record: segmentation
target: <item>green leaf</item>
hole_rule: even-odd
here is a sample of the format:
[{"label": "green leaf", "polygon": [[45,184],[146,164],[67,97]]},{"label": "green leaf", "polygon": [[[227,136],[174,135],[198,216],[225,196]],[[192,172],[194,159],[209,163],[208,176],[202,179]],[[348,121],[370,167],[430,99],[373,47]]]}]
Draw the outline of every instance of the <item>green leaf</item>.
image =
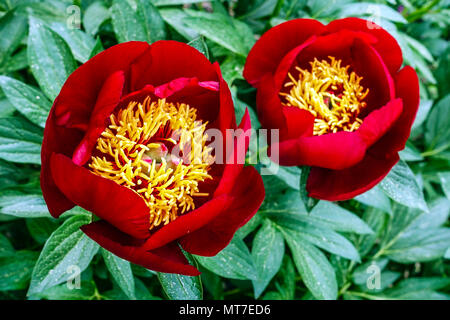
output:
[{"label": "green leaf", "polygon": [[362,220],[358,216],[351,212],[331,202],[325,201],[320,201],[308,217],[326,224],[332,229],[337,231],[346,232],[352,232],[358,234],[372,234],[373,230]]},{"label": "green leaf", "polygon": [[428,229],[418,229],[413,231],[402,237],[391,246],[385,253],[390,259],[400,263],[410,263],[431,261],[443,257],[446,251],[450,246],[450,228],[432,228]]},{"label": "green leaf", "polygon": [[400,160],[391,170],[385,179],[382,180],[380,184],[381,189],[393,200],[399,203],[412,208],[417,208],[428,212],[428,210],[423,193],[417,182],[414,174],[409,167],[404,161]]},{"label": "green leaf", "polygon": [[277,223],[284,230],[288,230],[291,232],[296,234],[296,239],[302,239],[303,242],[307,242],[317,246],[325,250],[348,259],[356,261],[360,261],[359,254],[351,242],[342,236],[321,223],[316,221],[310,220],[307,215],[300,215],[278,212],[269,217]]},{"label": "green leaf", "polygon": [[85,281],[80,282],[80,288],[68,288],[67,284],[63,284],[49,288],[42,292],[37,294],[37,297],[42,298],[49,300],[90,300],[94,297],[95,293],[95,286],[93,282]]},{"label": "green leaf", "polygon": [[8,57],[13,54],[16,49],[20,44],[23,38],[26,34],[27,28],[27,22],[25,17],[21,15],[14,11],[9,11],[0,18],[0,65],[3,65]]},{"label": "green leaf", "polygon": [[8,194],[0,196],[0,212],[4,214],[11,215],[16,217],[25,218],[33,218],[50,217],[48,209],[42,195],[21,195],[23,194],[11,195]]},{"label": "green leaf", "polygon": [[84,225],[90,222],[90,217],[83,215],[74,216],[65,221],[50,237],[45,244],[40,255],[32,274],[31,283],[28,292],[29,296],[33,295],[67,280],[73,275],[68,268],[72,266],[77,266],[81,272],[86,269],[99,248],[98,244],[86,236],[79,228]]},{"label": "green leaf", "polygon": [[102,248],[101,252],[107,268],[118,285],[126,295],[129,299],[136,300],[135,289],[135,284],[133,274],[131,269],[130,262],[129,262],[118,257],[106,250]]},{"label": "green leaf", "polygon": [[208,257],[196,256],[197,261],[204,267],[217,275],[227,278],[245,280],[257,280],[257,272],[254,265],[252,256],[249,252],[247,247],[242,240],[235,236],[228,246],[220,252],[215,257]]},{"label": "green leaf", "polygon": [[51,107],[51,102],[38,90],[22,82],[15,79],[4,76],[0,76],[0,85],[3,91],[12,105],[29,120],[35,124],[44,127]]},{"label": "green leaf", "polygon": [[15,251],[9,240],[4,235],[0,233],[0,258],[2,258],[14,255]]},{"label": "green leaf", "polygon": [[23,119],[18,117],[12,118],[0,118],[0,158],[10,162],[23,163],[29,163],[40,164],[41,157],[42,129]]},{"label": "green leaf", "polygon": [[37,252],[23,250],[15,252],[14,256],[0,258],[0,291],[13,290],[22,290],[26,288],[30,279],[31,273],[36,262],[38,254]]},{"label": "green leaf", "polygon": [[261,228],[260,228],[253,241],[252,253],[253,259],[258,276],[258,280],[253,280],[255,298],[258,298],[278,271],[281,265],[284,254],[284,242],[282,234],[277,230],[269,220],[266,220]]},{"label": "green leaf", "polygon": [[301,167],[300,184],[299,188],[300,192],[300,197],[302,200],[304,204],[307,211],[307,212],[311,212],[312,209],[316,206],[319,201],[319,200],[312,198],[308,196],[308,192],[306,188],[308,178],[310,171],[311,168],[306,166]]},{"label": "green leaf", "polygon": [[94,57],[94,56],[103,51],[104,51],[104,48],[100,38],[98,37],[96,40],[95,44],[90,54],[90,58]]},{"label": "green leaf", "polygon": [[49,22],[49,27],[65,40],[70,48],[73,55],[76,60],[84,63],[89,59],[91,51],[95,44],[94,38],[90,35],[78,29],[68,28],[67,23],[63,22]]},{"label": "green leaf", "polygon": [[440,180],[442,189],[448,200],[449,199],[450,201],[450,172],[440,172],[439,171],[438,176]]},{"label": "green leaf", "polygon": [[450,285],[450,279],[442,277],[424,277],[422,278],[411,278],[405,279],[401,281],[393,288],[385,292],[388,297],[392,297],[398,299],[415,299],[424,300],[443,297],[438,294],[436,294],[435,290],[443,289]]},{"label": "green leaf", "polygon": [[354,198],[356,200],[364,204],[381,210],[389,214],[392,214],[391,204],[388,196],[383,192],[379,186],[375,186],[375,187],[364,193]]},{"label": "green leaf", "polygon": [[349,3],[344,5],[341,9],[339,13],[339,17],[359,16],[361,17],[375,15],[378,19],[383,18],[394,22],[401,23],[407,23],[407,20],[397,11],[386,5],[366,2],[362,2],[358,3]]},{"label": "green leaf", "polygon": [[151,1],[153,2],[155,6],[168,6],[186,4],[190,4],[203,2],[203,0],[155,0]]},{"label": "green leaf", "polygon": [[201,35],[200,37],[198,37],[189,42],[188,45],[189,45],[196,49],[204,55],[205,55],[205,57],[209,59],[209,55],[208,48],[204,39]]},{"label": "green leaf", "polygon": [[[195,16],[186,17],[182,20],[187,26],[208,39],[231,51],[232,52],[245,57],[250,49],[247,45],[241,34],[237,32],[236,24],[231,17],[223,16],[220,14],[200,14],[195,11]],[[194,11],[189,13],[194,14]]]},{"label": "green leaf", "polygon": [[165,22],[169,25],[185,38],[189,40],[192,40],[200,36],[195,30],[194,30],[188,26],[184,19],[190,17],[184,10],[178,9],[174,9],[170,8],[168,9],[160,9],[159,12],[163,18]]},{"label": "green leaf", "polygon": [[365,235],[360,236],[357,241],[357,247],[359,252],[361,256],[365,256],[372,248],[379,237],[380,234],[383,230],[385,224],[386,216],[383,212],[377,209],[373,208],[369,208],[369,209],[365,211],[363,215],[363,219],[367,224],[374,232],[373,234]]},{"label": "green leaf", "polygon": [[[173,274],[157,272],[157,276],[161,284],[163,290],[169,299],[174,300],[203,300],[203,289],[200,276],[186,276],[177,274]],[[190,263],[194,262],[191,256],[187,255],[188,260]]]},{"label": "green leaf", "polygon": [[[222,75],[226,82],[231,86],[235,80],[243,80],[243,75],[242,77],[245,60],[240,56],[234,55],[230,55],[221,63],[221,67]],[[253,121],[252,124],[253,126]]]},{"label": "green leaf", "polygon": [[38,218],[34,219],[26,219],[27,228],[30,234],[36,242],[43,245],[50,236],[58,227],[58,223],[54,219],[46,218]]},{"label": "green leaf", "polygon": [[360,265],[354,269],[352,276],[352,279],[355,284],[361,286],[366,284],[367,283],[367,279],[372,275],[372,272],[368,271],[370,266],[376,266],[381,272],[386,267],[389,261],[388,259],[384,258],[382,259],[375,260],[373,261],[369,261],[365,263]]},{"label": "green leaf", "polygon": [[260,226],[260,225],[263,221],[262,217],[260,214],[256,214],[254,217],[243,226],[241,228],[240,227],[236,233],[237,234],[239,238],[243,239],[252,232]]},{"label": "green leaf", "polygon": [[430,113],[426,122],[425,140],[428,150],[434,154],[441,152],[447,149],[450,145],[450,117],[445,116],[448,112],[448,107],[450,104],[450,94],[448,94],[434,105]]},{"label": "green leaf", "polygon": [[412,162],[417,161],[421,161],[424,159],[419,150],[413,145],[409,143],[407,143],[404,150],[400,151],[399,153],[400,157],[402,160]]},{"label": "green leaf", "polygon": [[110,17],[110,13],[108,9],[104,5],[102,2],[94,2],[85,10],[83,17],[83,23],[84,27],[89,34],[94,35],[97,33],[101,25]]},{"label": "green leaf", "polygon": [[303,239],[298,237],[299,233],[291,232],[293,231],[283,230],[283,233],[290,248],[294,259],[295,264],[306,286],[311,292],[316,299],[333,300],[337,298],[337,283],[334,269],[333,268],[323,253],[313,246],[303,241]]},{"label": "green leaf", "polygon": [[144,25],[138,15],[128,3],[127,1],[118,0],[114,0],[111,9],[111,14],[112,22],[115,34],[117,39],[119,43],[130,41],[147,41],[147,35],[145,30]]},{"label": "green leaf", "polygon": [[76,69],[77,65],[73,57],[69,47],[63,39],[55,32],[50,29],[40,21],[30,16],[29,23],[28,50],[28,57],[30,64],[30,68],[40,87],[50,100],[54,100],[59,93],[62,86],[70,74]]},{"label": "green leaf", "polygon": [[143,0],[137,0],[137,13],[140,20],[143,24],[148,44],[156,41],[165,39],[166,35],[165,24],[163,19],[158,10],[151,2]]}]

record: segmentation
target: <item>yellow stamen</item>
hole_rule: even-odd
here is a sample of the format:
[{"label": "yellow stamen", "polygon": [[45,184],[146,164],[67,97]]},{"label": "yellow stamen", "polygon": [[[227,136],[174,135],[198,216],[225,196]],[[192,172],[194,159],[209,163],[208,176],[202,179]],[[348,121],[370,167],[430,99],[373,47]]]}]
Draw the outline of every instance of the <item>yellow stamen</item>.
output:
[{"label": "yellow stamen", "polygon": [[[195,209],[194,196],[206,196],[210,194],[199,192],[199,183],[212,177],[207,173],[214,159],[210,147],[206,146],[207,136],[205,132],[207,123],[196,120],[196,110],[188,105],[168,103],[163,98],[152,102],[148,96],[143,103],[132,102],[125,108],[118,111],[110,116],[110,124],[105,130],[97,141],[96,150],[89,163],[92,172],[133,190],[144,199],[149,208],[150,229],[171,222],[181,215]],[[176,154],[170,154],[168,146],[178,149]]]},{"label": "yellow stamen", "polygon": [[286,98],[285,105],[297,107],[309,111],[315,118],[313,135],[319,135],[341,131],[355,131],[360,127],[362,120],[359,116],[363,108],[367,106],[364,100],[368,94],[369,90],[364,88],[360,83],[363,78],[358,76],[354,71],[349,74],[348,70],[350,66],[342,67],[341,60],[337,60],[333,57],[329,57],[330,62],[325,60],[319,61],[315,58],[311,65],[310,71],[296,67],[296,69],[299,73],[297,81],[290,73],[288,75],[291,81],[286,82],[284,87],[290,87],[289,93],[279,93]]}]

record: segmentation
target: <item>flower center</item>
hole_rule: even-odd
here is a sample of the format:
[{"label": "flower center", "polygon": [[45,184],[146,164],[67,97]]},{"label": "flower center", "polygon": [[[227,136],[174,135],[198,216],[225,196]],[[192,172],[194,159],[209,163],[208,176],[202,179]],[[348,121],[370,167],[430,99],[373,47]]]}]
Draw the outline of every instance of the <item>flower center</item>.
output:
[{"label": "flower center", "polygon": [[283,86],[290,88],[288,93],[281,92],[280,95],[285,97],[285,105],[297,107],[309,111],[315,118],[313,134],[320,135],[342,131],[355,131],[360,127],[362,120],[359,116],[362,109],[366,106],[366,102],[363,101],[368,94],[369,90],[360,85],[362,78],[358,76],[354,71],[349,74],[348,70],[350,66],[342,67],[341,60],[337,60],[333,57],[329,57],[330,61],[323,60],[319,61],[315,58],[311,65],[311,71],[295,67],[299,74],[296,80],[289,72],[288,76],[292,80],[288,82]]},{"label": "flower center", "polygon": [[89,163],[92,172],[102,177],[109,179],[138,193],[145,201],[150,210],[150,230],[162,224],[167,224],[183,214],[195,208],[194,197],[208,196],[208,193],[199,193],[199,183],[207,179],[213,178],[207,173],[214,159],[211,155],[211,150],[206,144],[208,137],[205,131],[207,123],[196,121],[196,110],[188,105],[180,103],[167,103],[164,98],[152,102],[148,96],[143,103],[131,102],[126,107],[110,115],[110,124],[104,131],[97,142],[95,151]]}]

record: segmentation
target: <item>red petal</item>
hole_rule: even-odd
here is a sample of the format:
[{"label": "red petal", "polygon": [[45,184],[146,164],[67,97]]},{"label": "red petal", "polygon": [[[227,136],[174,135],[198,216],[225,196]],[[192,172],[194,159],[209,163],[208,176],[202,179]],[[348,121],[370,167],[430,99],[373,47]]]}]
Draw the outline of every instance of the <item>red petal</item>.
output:
[{"label": "red petal", "polygon": [[217,74],[212,65],[205,56],[191,46],[177,41],[162,40],[154,43],[148,48],[144,54],[134,61],[131,67],[131,91],[135,91],[140,89],[149,84],[157,86],[167,83],[175,79],[185,77],[196,77],[201,81],[218,81]]},{"label": "red petal", "polygon": [[192,232],[202,227],[212,220],[228,206],[229,206],[230,198],[226,194],[212,199],[193,211],[181,216],[175,220],[164,226],[153,234],[150,237],[143,246],[146,250],[150,250],[161,247],[179,238],[184,235]]},{"label": "red petal", "polygon": [[363,160],[352,167],[342,170],[332,170],[314,167],[311,169],[306,188],[309,193],[309,196],[314,198],[331,201],[342,201],[350,199],[372,188],[384,178],[388,174],[390,169],[399,161],[398,154],[388,159],[377,159],[368,153]]},{"label": "red petal", "polygon": [[[286,166],[306,165],[326,168],[338,170],[350,167],[354,165],[363,159],[366,151],[366,143],[357,132],[346,132],[342,131],[340,132],[327,134],[319,136],[303,137],[296,139],[283,141],[278,144],[274,144],[270,147],[272,156],[275,148],[279,147],[279,164]],[[272,160],[277,161],[277,159]]]},{"label": "red petal", "polygon": [[140,242],[121,232],[104,221],[99,221],[83,226],[80,228],[85,234],[95,241],[101,246],[116,255],[124,259],[154,271],[169,273],[174,273],[192,276],[196,276],[201,273],[195,267],[191,266],[176,243],[172,243],[158,249],[149,252],[142,248]]},{"label": "red petal", "polygon": [[396,40],[386,31],[372,22],[357,18],[346,18],[332,21],[326,27],[326,33],[333,33],[344,29],[358,31],[363,31],[373,36],[378,40],[373,45],[377,52],[379,52],[392,75],[402,66],[402,52]]},{"label": "red petal", "polygon": [[314,34],[319,34],[325,30],[324,26],[318,21],[310,19],[294,19],[286,22],[272,28],[262,35],[251,50],[247,58],[244,70],[244,77],[251,85],[256,86],[262,77],[268,73],[274,73],[283,57],[291,50],[301,44]]},{"label": "red petal", "polygon": [[149,209],[142,198],[135,192],[112,181],[94,174],[87,169],[83,167],[78,166],[72,162],[70,158],[60,154],[53,154],[51,158],[51,170],[53,178],[57,186],[64,195],[74,203],[107,221],[120,230],[136,238],[144,239],[149,237]]},{"label": "red petal", "polygon": [[373,153],[380,156],[385,155],[389,156],[403,149],[410,134],[411,128],[415,118],[419,105],[420,100],[419,89],[419,83],[417,75],[413,68],[406,66],[395,75],[395,82],[397,97],[402,99],[403,103],[403,112],[389,131],[371,148]]},{"label": "red petal", "polygon": [[294,139],[301,136],[313,136],[314,121],[314,117],[309,111],[296,107],[283,106],[282,111],[284,116],[286,120],[286,125],[287,131],[282,137],[283,141],[284,140]]},{"label": "red petal", "polygon": [[99,93],[94,109],[91,115],[88,129],[85,135],[75,151],[72,158],[73,162],[78,165],[84,165],[90,158],[94,147],[98,139],[104,130],[107,124],[107,120],[118,104],[121,98],[125,79],[123,71],[117,71],[108,77]]},{"label": "red petal", "polygon": [[264,186],[260,175],[254,168],[249,166],[244,168],[238,178],[235,182],[231,196],[234,197],[232,205],[211,222],[202,228],[180,239],[180,243],[185,250],[193,254],[205,256],[212,256],[216,254],[228,245],[236,231],[250,220],[258,210],[265,196]]},{"label": "red petal", "polygon": [[41,162],[42,164],[40,177],[40,181],[42,192],[50,213],[53,217],[58,218],[61,214],[70,209],[74,206],[73,202],[66,198],[57,187],[52,177],[51,172],[50,158],[53,152],[57,152],[65,155],[71,157],[73,151],[76,146],[84,134],[76,129],[72,129],[56,126],[54,122],[54,112],[51,110],[45,126],[43,142],[41,152]]}]

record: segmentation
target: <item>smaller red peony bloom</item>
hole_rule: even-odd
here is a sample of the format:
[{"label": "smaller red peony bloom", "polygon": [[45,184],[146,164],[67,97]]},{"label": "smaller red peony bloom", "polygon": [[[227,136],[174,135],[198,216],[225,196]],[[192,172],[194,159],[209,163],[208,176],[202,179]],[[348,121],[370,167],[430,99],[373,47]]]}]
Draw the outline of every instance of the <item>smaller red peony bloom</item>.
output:
[{"label": "smaller red peony bloom", "polygon": [[307,191],[311,197],[333,201],[350,199],[370,189],[383,179],[399,159],[398,152],[405,147],[419,104],[419,87],[417,73],[408,65],[400,70],[402,63],[402,52],[395,39],[383,29],[371,22],[356,18],[348,18],[333,21],[326,26],[315,20],[299,19],[285,22],[267,31],[256,43],[249,54],[244,71],[244,78],[257,89],[257,112],[263,127],[280,130],[279,149],[279,164],[287,166],[312,166],[307,183]]},{"label": "smaller red peony bloom", "polygon": [[225,159],[235,160],[238,153],[249,148],[245,132],[251,129],[249,114],[245,114],[240,126],[242,134],[235,137],[225,133],[230,129],[237,129],[230,91],[222,77],[217,63],[211,64],[200,52],[185,44],[173,41],[159,41],[151,45],[144,42],[129,42],[114,46],[97,55],[76,70],[67,80],[54,103],[45,127],[42,155],[41,188],[50,213],[55,217],[77,205],[91,212],[100,219],[82,227],[82,231],[102,246],[118,256],[131,262],[156,271],[198,276],[198,270],[187,261],[180,247],[193,254],[208,256],[215,255],[229,243],[237,229],[242,226],[256,213],[264,198],[264,189],[261,177],[253,167],[246,167],[235,161],[217,161],[220,156],[210,145],[209,129],[221,133],[223,149],[230,150]]}]

